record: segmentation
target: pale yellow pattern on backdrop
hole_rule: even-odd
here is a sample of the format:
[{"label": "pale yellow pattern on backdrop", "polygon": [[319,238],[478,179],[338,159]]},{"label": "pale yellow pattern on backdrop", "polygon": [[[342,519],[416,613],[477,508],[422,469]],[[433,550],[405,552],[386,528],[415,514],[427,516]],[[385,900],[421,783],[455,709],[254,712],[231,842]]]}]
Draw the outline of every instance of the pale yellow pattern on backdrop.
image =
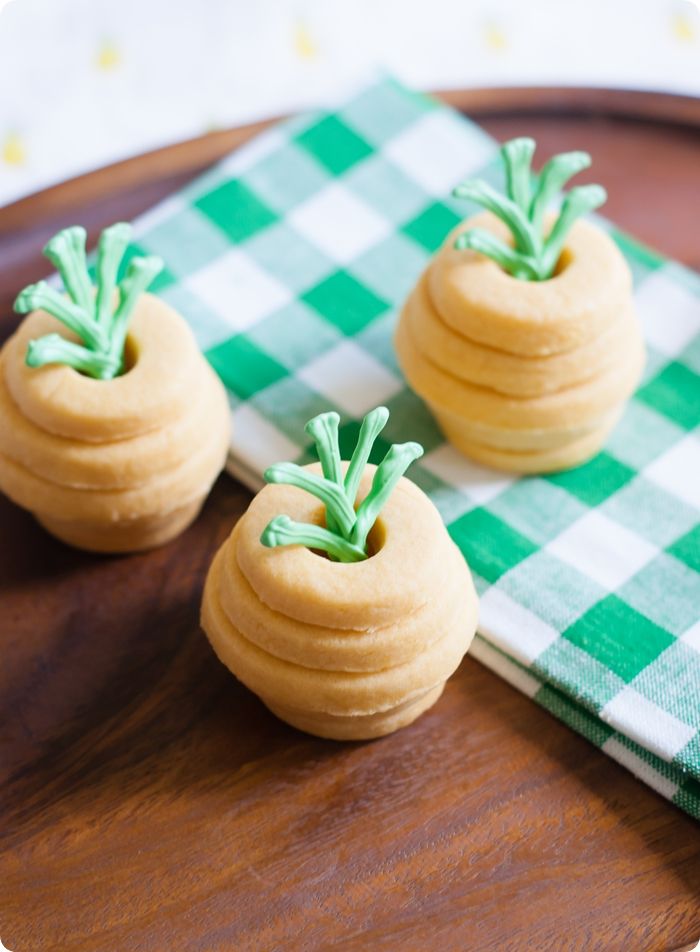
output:
[{"label": "pale yellow pattern on backdrop", "polygon": [[318,54],[318,46],[314,38],[307,25],[304,21],[299,21],[294,25],[293,38],[293,43],[295,51],[299,57],[304,60],[312,60],[316,58]]},{"label": "pale yellow pattern on backdrop", "polygon": [[508,46],[508,40],[506,35],[502,28],[497,24],[486,24],[484,31],[484,40],[487,47],[496,52],[504,51]]},{"label": "pale yellow pattern on backdrop", "polygon": [[118,67],[122,61],[122,57],[119,48],[111,40],[105,39],[101,43],[96,56],[95,61],[98,68],[103,71],[110,71]]},{"label": "pale yellow pattern on backdrop", "polygon": [[19,134],[12,132],[7,134],[2,144],[2,159],[5,164],[13,166],[22,166],[26,163],[27,157],[26,147],[23,140]]},{"label": "pale yellow pattern on backdrop", "polygon": [[672,18],[671,25],[673,34],[678,41],[685,43],[694,41],[696,37],[696,27],[691,18],[683,13],[677,13]]}]

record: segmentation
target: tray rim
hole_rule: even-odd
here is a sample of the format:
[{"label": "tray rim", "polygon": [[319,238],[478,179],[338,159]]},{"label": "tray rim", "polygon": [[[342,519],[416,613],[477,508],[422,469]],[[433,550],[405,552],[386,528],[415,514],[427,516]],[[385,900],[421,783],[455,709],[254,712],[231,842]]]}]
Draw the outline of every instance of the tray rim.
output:
[{"label": "tray rim", "polygon": [[[65,208],[99,199],[107,185],[113,193],[138,185],[145,185],[171,175],[195,174],[212,164],[285,116],[280,115],[204,134],[141,153],[75,176],[32,193],[0,208],[0,235],[29,228],[41,220],[60,215]],[[525,86],[437,89],[430,93],[447,104],[478,119],[517,115],[574,117],[597,116],[685,127],[693,131],[700,131],[700,97],[663,92],[604,87],[568,86]]]}]

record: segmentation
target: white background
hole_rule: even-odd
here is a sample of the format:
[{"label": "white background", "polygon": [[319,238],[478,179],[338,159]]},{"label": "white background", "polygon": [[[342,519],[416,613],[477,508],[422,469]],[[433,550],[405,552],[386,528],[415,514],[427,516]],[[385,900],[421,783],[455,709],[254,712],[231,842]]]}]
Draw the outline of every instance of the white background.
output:
[{"label": "white background", "polygon": [[364,0],[10,0],[0,12],[0,205],[47,185],[106,163],[214,129],[337,99],[382,67],[417,88],[479,87],[520,84],[591,85],[664,90],[700,95],[700,0]]}]

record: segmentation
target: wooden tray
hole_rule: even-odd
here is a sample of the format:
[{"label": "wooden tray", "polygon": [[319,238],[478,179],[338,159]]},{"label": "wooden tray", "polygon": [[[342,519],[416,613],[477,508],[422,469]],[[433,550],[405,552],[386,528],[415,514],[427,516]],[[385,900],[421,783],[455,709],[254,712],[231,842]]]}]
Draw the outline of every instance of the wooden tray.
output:
[{"label": "wooden tray", "polygon": [[[691,947],[700,938],[700,827],[586,742],[469,658],[434,709],[406,731],[370,744],[342,745],[312,739],[279,723],[217,663],[197,624],[200,595],[210,557],[247,505],[250,494],[230,478],[222,476],[198,522],[177,542],[147,555],[104,559],[73,551],[48,538],[25,513],[0,499],[0,629],[4,637],[0,695],[2,808],[0,871],[0,937],[13,952],[160,950],[427,950],[669,950]],[[606,213],[643,240],[692,265],[700,263],[697,224],[700,110],[698,100],[583,90],[488,91],[445,94],[500,139],[529,131],[545,153],[583,146],[593,153],[596,176],[611,192]],[[136,215],[256,130],[225,132],[130,161],[50,190],[0,211],[0,326],[5,337],[15,323],[9,305],[19,287],[45,273],[39,247],[57,227],[82,220],[93,234],[112,220]]]}]

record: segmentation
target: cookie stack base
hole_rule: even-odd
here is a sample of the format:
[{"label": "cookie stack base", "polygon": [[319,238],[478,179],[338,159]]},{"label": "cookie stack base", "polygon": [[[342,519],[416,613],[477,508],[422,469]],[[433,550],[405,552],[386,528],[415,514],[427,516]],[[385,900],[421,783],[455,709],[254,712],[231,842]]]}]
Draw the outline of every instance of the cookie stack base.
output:
[{"label": "cookie stack base", "polygon": [[36,520],[50,533],[62,542],[77,548],[98,553],[112,553],[117,554],[144,551],[166,544],[185,530],[198,516],[204,501],[201,497],[162,516],[152,516],[111,524],[88,523],[76,521],[66,521],[34,513]]},{"label": "cookie stack base", "polygon": [[[298,489],[282,485],[265,486],[214,558],[207,577],[202,604],[201,624],[219,660],[278,717],[296,728],[321,737],[338,740],[366,740],[386,735],[411,723],[440,697],[448,677],[456,670],[476,630],[478,601],[467,564],[447,533],[435,507],[415,485],[402,478],[381,514],[382,545],[368,560],[356,563],[335,563],[299,545],[268,549],[260,543],[260,533],[274,515],[283,513],[300,522],[318,522],[319,501]],[[368,466],[358,494],[359,501],[368,492],[374,467]]]},{"label": "cookie stack base", "polygon": [[437,407],[430,407],[447,440],[459,451],[479,463],[503,471],[524,474],[552,473],[572,468],[582,464],[600,451],[620,417],[621,411],[616,412],[602,424],[584,435],[557,446],[529,452],[505,449],[475,442],[463,433],[458,421],[451,415],[444,414]]},{"label": "cookie stack base", "polygon": [[373,714],[347,716],[311,713],[307,711],[281,706],[263,697],[260,698],[272,713],[295,728],[322,738],[347,741],[371,740],[394,732],[410,724],[437,702],[443,692],[445,686],[443,682],[419,697],[389,710]]}]

